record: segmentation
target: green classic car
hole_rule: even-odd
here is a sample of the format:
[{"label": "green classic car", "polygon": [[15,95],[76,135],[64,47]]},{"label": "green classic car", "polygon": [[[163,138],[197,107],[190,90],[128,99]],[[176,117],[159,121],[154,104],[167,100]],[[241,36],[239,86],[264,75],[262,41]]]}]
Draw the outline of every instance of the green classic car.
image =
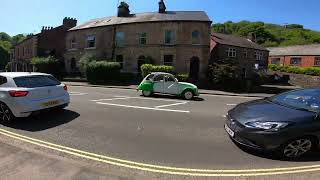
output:
[{"label": "green classic car", "polygon": [[142,91],[142,95],[146,97],[152,96],[154,92],[155,93],[159,93],[166,94],[177,95],[184,98],[185,99],[190,100],[195,96],[199,96],[199,94],[197,86],[190,83],[182,82],[178,82],[178,81],[172,74],[159,72],[155,72],[150,74],[144,78],[144,79],[141,83],[138,88],[138,90]]}]

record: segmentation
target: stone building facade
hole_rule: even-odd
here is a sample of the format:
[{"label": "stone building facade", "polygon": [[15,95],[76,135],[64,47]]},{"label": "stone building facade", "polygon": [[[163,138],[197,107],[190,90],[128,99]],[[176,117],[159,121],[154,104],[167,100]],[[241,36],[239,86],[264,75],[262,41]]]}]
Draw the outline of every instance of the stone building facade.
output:
[{"label": "stone building facade", "polygon": [[218,33],[212,33],[211,38],[210,59],[210,63],[220,62],[226,60],[233,61],[237,68],[237,76],[243,79],[250,79],[256,70],[267,70],[268,62],[269,51],[264,47],[259,45],[252,40],[240,37]]},{"label": "stone building facade", "polygon": [[154,64],[163,65],[171,65],[175,67],[177,73],[190,73],[194,79],[205,77],[205,72],[208,64],[210,45],[210,28],[211,22],[205,12],[195,11],[165,11],[165,6],[163,1],[159,1],[159,12],[149,13],[129,14],[127,5],[124,10],[120,4],[118,16],[92,20],[69,30],[66,37],[66,45],[67,49],[64,56],[67,72],[74,72],[79,71],[79,61],[82,57],[87,55],[92,56],[100,60],[105,60],[118,61],[123,66],[122,71],[127,72],[136,73],[140,71],[140,66],[146,62],[145,59],[151,58]]},{"label": "stone building facade", "polygon": [[33,35],[28,35],[26,39],[14,46],[11,52],[11,71],[34,71],[33,67],[30,65],[32,57],[38,57],[36,56],[45,57],[50,55],[55,57],[63,62],[63,56],[66,48],[65,45],[65,41],[66,32],[71,28],[77,26],[77,20],[72,18],[64,18],[62,25],[54,28],[52,27],[43,27],[40,33]]}]

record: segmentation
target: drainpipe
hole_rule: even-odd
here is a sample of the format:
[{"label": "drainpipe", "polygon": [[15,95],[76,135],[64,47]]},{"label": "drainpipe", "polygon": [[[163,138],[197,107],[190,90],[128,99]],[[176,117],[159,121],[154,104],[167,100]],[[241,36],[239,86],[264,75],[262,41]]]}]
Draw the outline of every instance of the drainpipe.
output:
[{"label": "drainpipe", "polygon": [[112,49],[112,60],[114,60],[115,55],[116,41],[116,26],[114,26],[113,29],[113,34]]}]

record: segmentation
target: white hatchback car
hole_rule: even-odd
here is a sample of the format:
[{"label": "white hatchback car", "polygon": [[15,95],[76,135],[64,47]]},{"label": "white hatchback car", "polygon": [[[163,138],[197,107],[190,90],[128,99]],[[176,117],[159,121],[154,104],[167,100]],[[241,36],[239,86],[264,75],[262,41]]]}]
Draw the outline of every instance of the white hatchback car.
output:
[{"label": "white hatchback car", "polygon": [[18,72],[4,72],[0,74],[0,121],[5,122],[9,121],[17,117],[28,117],[33,113],[52,108],[64,108],[69,105],[70,101],[70,97],[66,85],[62,84],[55,78],[49,74],[40,73]]}]

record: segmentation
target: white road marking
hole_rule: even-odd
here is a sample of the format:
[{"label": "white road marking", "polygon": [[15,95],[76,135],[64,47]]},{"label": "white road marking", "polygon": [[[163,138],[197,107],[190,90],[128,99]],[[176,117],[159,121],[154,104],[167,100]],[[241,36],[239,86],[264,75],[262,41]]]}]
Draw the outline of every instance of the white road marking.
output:
[{"label": "white road marking", "polygon": [[170,104],[166,105],[156,106],[156,108],[160,108],[167,107],[180,105],[187,104],[187,102],[182,102],[178,103]]},{"label": "white road marking", "polygon": [[120,98],[115,98],[105,99],[91,100],[91,101],[95,102],[104,101],[108,101],[119,100],[130,99],[130,97],[122,97]]},{"label": "white road marking", "polygon": [[151,110],[158,111],[175,112],[186,113],[190,113],[190,111],[180,110],[167,109],[153,108],[147,107],[135,106],[127,105],[117,104],[109,103],[97,102],[97,104],[106,105],[113,106],[124,107],[128,108],[141,109]]},{"label": "white road marking", "polygon": [[73,96],[77,96],[86,95],[89,93],[75,92],[69,92],[69,95]]},{"label": "white road marking", "polygon": [[236,106],[238,104],[227,104],[227,106]]}]

